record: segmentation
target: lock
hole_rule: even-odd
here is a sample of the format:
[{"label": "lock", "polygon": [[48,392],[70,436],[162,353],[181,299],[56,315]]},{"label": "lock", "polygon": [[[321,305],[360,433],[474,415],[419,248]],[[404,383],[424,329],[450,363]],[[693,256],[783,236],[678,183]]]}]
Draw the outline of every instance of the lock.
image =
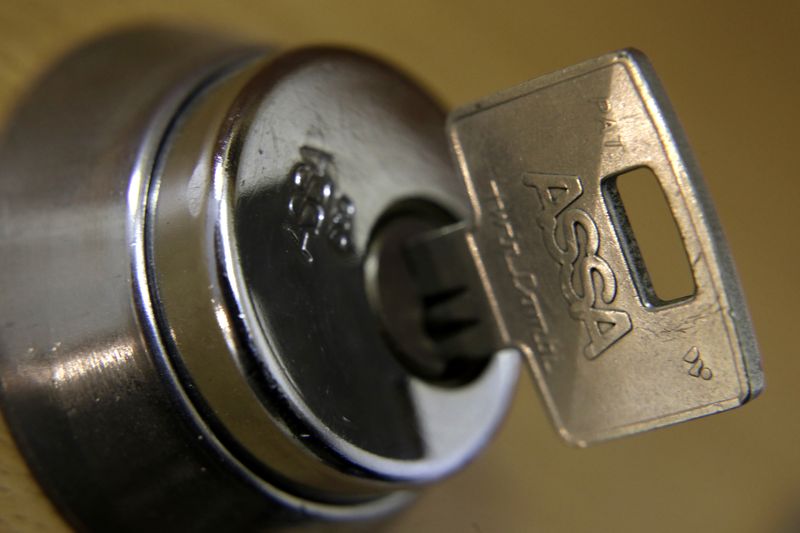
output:
[{"label": "lock", "polygon": [[[441,479],[466,464],[486,445],[508,408],[522,361],[527,361],[561,435],[580,446],[733,407],[756,395],[762,387],[759,359],[740,290],[704,190],[650,69],[636,53],[613,54],[552,75],[447,115],[421,87],[389,65],[357,52],[327,47],[281,52],[202,34],[142,28],[109,37],[69,55],[38,83],[9,122],[2,146],[3,288],[1,369],[3,412],[25,456],[48,493],[73,525],[89,529],[259,529],[317,522],[370,521],[408,504],[417,488]],[[642,298],[646,277],[608,179],[642,164],[656,169],[691,256],[697,291],[690,301],[652,305]],[[585,109],[616,115],[612,137]],[[677,392],[665,400],[658,387]]]},{"label": "lock", "polygon": [[469,461],[490,437],[506,410],[520,366],[514,353],[498,357],[458,385],[442,385],[410,372],[388,344],[370,298],[364,265],[389,213],[408,208],[435,224],[467,217],[470,208],[443,136],[444,112],[421,88],[389,66],[352,51],[312,48],[280,54],[175,31],[140,31],[115,36],[78,52],[44,79],[10,124],[3,149],[4,261],[3,404],[7,418],[30,463],[61,509],[78,525],[92,529],[250,529],[312,519],[370,519],[406,504],[414,488],[441,478]]}]

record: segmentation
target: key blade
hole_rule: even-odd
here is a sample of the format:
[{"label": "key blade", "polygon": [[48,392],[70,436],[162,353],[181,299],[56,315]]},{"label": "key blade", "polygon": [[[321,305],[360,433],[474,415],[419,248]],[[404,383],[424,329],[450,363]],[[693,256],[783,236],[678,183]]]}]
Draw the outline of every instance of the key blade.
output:
[{"label": "key blade", "polygon": [[[524,354],[559,432],[569,442],[581,446],[738,407],[764,387],[759,353],[733,264],[704,184],[668,102],[644,56],[634,50],[610,54],[524,84],[452,112],[448,127],[451,143],[473,205],[475,219],[468,239],[504,343],[516,347]],[[657,177],[684,241],[697,292],[681,302],[652,306],[640,297],[636,285],[642,266],[626,259],[626,242],[616,222],[619,207],[606,192],[609,178],[641,166],[649,167]]]}]

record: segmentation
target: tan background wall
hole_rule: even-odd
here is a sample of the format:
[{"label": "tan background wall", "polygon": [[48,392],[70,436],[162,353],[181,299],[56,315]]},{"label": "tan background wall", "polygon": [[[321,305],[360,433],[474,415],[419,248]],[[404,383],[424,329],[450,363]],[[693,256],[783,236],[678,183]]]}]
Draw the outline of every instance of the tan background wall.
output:
[{"label": "tan background wall", "polygon": [[[765,395],[741,410],[582,451],[566,448],[552,430],[532,388],[522,387],[511,415],[500,435],[480,459],[459,475],[427,491],[414,508],[387,524],[386,532],[664,532],[687,531],[764,532],[800,531],[800,355],[797,350],[798,238],[796,215],[800,213],[800,182],[797,171],[800,81],[800,2],[600,1],[456,2],[233,1],[174,1],[4,0],[0,5],[0,116],[4,116],[37,73],[68,48],[82,40],[121,25],[147,21],[188,23],[288,45],[325,42],[353,45],[381,54],[413,72],[449,105],[464,103],[497,89],[616,48],[633,45],[647,51],[663,79],[706,176],[740,270],[763,351],[768,383]],[[54,531],[56,522],[20,463],[12,446],[0,430],[0,531],[33,531],[38,523]]]}]

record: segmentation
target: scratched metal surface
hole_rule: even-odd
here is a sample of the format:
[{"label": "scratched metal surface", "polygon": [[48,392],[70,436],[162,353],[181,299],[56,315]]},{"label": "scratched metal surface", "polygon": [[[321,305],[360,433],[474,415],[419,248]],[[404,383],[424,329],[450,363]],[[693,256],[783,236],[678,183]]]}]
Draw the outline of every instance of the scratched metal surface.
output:
[{"label": "scratched metal surface", "polygon": [[[622,51],[595,58],[455,110],[448,128],[475,211],[475,227],[470,234],[475,258],[491,289],[491,300],[508,344],[518,346],[528,360],[559,433],[578,447],[734,408],[759,392],[763,378],[747,312],[741,308],[739,287],[702,180],[646,58],[636,51]],[[658,300],[615,188],[616,176],[645,165],[652,169],[664,191],[691,260],[695,289],[693,295],[670,302]]]},{"label": "scratched metal surface", "polygon": [[[80,0],[71,2],[6,0],[0,7],[0,115],[5,115],[33,78],[61,53],[79,41],[121,25],[154,21],[195,24],[290,45],[324,42],[348,44],[377,52],[413,72],[449,105],[459,105],[524,80],[630,44],[647,52],[664,82],[702,168],[741,276],[764,358],[768,386],[763,396],[741,410],[581,451],[562,445],[531,387],[522,387],[503,431],[481,458],[457,476],[425,492],[415,506],[386,523],[384,532],[417,531],[671,532],[676,531],[779,532],[800,529],[800,389],[794,382],[800,371],[794,335],[798,238],[792,230],[800,188],[793,170],[800,110],[796,102],[800,77],[796,55],[800,41],[800,6],[795,2],[730,3],[552,2],[487,3],[483,2],[405,2],[394,7],[371,2],[172,2],[142,1],[120,3]],[[47,511],[9,442],[0,438],[0,514],[4,531],[56,530],[58,522]]]}]

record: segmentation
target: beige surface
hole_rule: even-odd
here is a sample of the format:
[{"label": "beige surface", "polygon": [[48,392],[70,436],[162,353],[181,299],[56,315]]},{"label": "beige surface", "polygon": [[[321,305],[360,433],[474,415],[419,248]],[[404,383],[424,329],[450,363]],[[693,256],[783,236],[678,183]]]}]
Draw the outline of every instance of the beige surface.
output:
[{"label": "beige surface", "polygon": [[[345,43],[377,52],[410,69],[449,104],[460,104],[505,86],[618,47],[633,45],[649,53],[671,96],[703,168],[739,267],[764,355],[768,384],[766,395],[741,410],[587,450],[566,449],[551,430],[540,403],[530,388],[522,388],[505,429],[481,458],[460,475],[427,491],[416,506],[387,525],[386,531],[453,532],[535,531],[550,532],[799,531],[800,525],[800,358],[795,347],[799,233],[794,228],[800,189],[794,158],[798,152],[800,52],[800,8],[798,2],[636,2],[464,2],[266,2],[260,1],[133,2],[51,1],[25,2],[4,0],[0,5],[0,114],[7,112],[13,100],[47,63],[78,41],[121,24],[146,21],[180,21],[292,45],[323,42]],[[15,458],[0,440],[0,525],[15,523],[13,514],[46,521],[46,511],[25,506],[28,482],[15,470]],[[11,497],[3,486],[18,491]]]}]

